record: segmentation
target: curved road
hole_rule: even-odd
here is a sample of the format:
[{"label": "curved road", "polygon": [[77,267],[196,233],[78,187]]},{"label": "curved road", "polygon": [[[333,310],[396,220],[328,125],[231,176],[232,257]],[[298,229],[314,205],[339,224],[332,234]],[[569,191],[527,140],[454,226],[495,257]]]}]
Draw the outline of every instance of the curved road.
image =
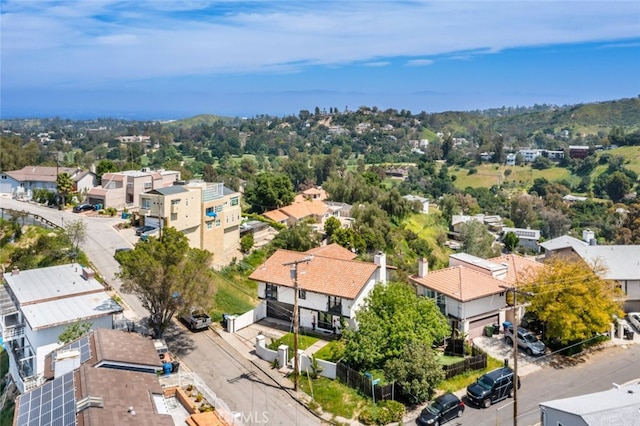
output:
[{"label": "curved road", "polygon": [[[238,414],[238,418],[243,424],[306,425],[321,425],[320,420],[310,413],[268,376],[237,352],[213,332],[209,330],[199,333],[192,333],[175,324],[167,333],[165,337],[172,350],[188,368],[198,374],[213,391],[226,402],[230,409]],[[100,274],[117,291],[128,306],[127,317],[143,318],[149,314],[134,295],[119,293],[121,283],[114,276],[120,267],[113,257],[116,248],[132,246],[132,242],[113,226],[123,221],[118,217],[92,217],[15,200],[8,198],[0,198],[0,207],[24,211],[38,215],[56,224],[63,226],[65,222],[83,218],[87,224],[88,237],[81,246]]]}]

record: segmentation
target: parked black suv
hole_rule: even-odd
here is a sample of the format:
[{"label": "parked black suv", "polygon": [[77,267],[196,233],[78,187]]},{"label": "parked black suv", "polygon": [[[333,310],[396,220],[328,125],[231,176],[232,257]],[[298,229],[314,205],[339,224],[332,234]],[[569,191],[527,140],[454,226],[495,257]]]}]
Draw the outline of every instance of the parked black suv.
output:
[{"label": "parked black suv", "polygon": [[[513,397],[513,391],[514,374],[512,369],[508,367],[503,367],[489,372],[482,376],[474,383],[467,387],[467,398],[468,402],[481,407],[488,408],[491,404],[509,397]],[[518,377],[518,388],[520,388],[520,380]]]},{"label": "parked black suv", "polygon": [[90,204],[84,203],[83,204],[79,204],[73,207],[73,212],[76,213],[87,211],[91,211],[95,210],[94,206]]}]

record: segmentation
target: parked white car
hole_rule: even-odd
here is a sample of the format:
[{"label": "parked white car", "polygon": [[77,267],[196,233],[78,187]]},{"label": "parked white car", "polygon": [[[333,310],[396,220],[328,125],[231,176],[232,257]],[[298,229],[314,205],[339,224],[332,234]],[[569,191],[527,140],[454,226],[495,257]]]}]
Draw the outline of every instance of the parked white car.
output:
[{"label": "parked white car", "polygon": [[627,316],[628,322],[632,324],[639,333],[640,331],[640,312],[631,312],[627,314]]}]

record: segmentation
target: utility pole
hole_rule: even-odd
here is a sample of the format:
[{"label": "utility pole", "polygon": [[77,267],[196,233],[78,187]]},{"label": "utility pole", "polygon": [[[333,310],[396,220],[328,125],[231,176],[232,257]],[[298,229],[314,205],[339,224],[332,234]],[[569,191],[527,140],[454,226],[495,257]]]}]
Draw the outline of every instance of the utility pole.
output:
[{"label": "utility pole", "polygon": [[299,320],[298,297],[299,288],[298,283],[298,265],[301,263],[308,263],[313,259],[313,255],[309,255],[302,259],[284,263],[282,265],[291,267],[290,271],[290,275],[294,283],[294,308],[293,317],[294,339],[294,391],[298,391],[299,362],[298,351]]},{"label": "utility pole", "polygon": [[513,347],[513,369],[514,373],[513,392],[513,426],[517,426],[518,408],[518,400],[517,400],[519,380],[518,373],[518,311],[520,307],[517,304],[517,294],[519,293],[530,296],[534,295],[531,293],[518,290],[515,286],[513,287],[500,286],[500,287],[512,292],[513,296],[514,324],[512,325],[513,329],[512,335]]}]

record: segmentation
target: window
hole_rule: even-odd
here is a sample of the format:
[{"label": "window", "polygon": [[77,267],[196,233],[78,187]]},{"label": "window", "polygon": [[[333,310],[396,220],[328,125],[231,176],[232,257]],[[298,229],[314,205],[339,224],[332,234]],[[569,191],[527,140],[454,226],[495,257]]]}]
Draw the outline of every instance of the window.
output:
[{"label": "window", "polygon": [[306,290],[302,289],[299,289],[298,292],[298,297],[301,299],[306,299]]},{"label": "window", "polygon": [[326,309],[330,312],[336,312],[341,313],[342,307],[342,300],[340,297],[332,296],[328,296],[328,309]]},{"label": "window", "polygon": [[215,211],[216,213],[220,213],[223,209],[223,206],[221,205],[217,205],[219,206],[215,206]]},{"label": "window", "polygon": [[151,205],[151,200],[146,198],[144,198],[140,201],[142,201],[141,206],[142,209],[150,209]]},{"label": "window", "polygon": [[209,230],[213,229],[213,222],[211,221],[207,222],[206,223],[206,229]]},{"label": "window", "polygon": [[277,285],[267,283],[265,289],[265,298],[271,300],[277,300]]},{"label": "window", "polygon": [[237,206],[239,203],[239,198],[237,197],[235,197],[231,199],[231,206]]},{"label": "window", "polygon": [[216,227],[220,227],[221,226],[221,222],[219,219],[215,221],[215,225]]},{"label": "window", "polygon": [[145,191],[147,189],[151,189],[152,187],[152,183],[150,182],[146,182],[144,183],[144,187]]},{"label": "window", "polygon": [[179,205],[181,200],[179,199],[175,199],[177,200],[171,200],[171,204],[172,206],[176,205]]}]

